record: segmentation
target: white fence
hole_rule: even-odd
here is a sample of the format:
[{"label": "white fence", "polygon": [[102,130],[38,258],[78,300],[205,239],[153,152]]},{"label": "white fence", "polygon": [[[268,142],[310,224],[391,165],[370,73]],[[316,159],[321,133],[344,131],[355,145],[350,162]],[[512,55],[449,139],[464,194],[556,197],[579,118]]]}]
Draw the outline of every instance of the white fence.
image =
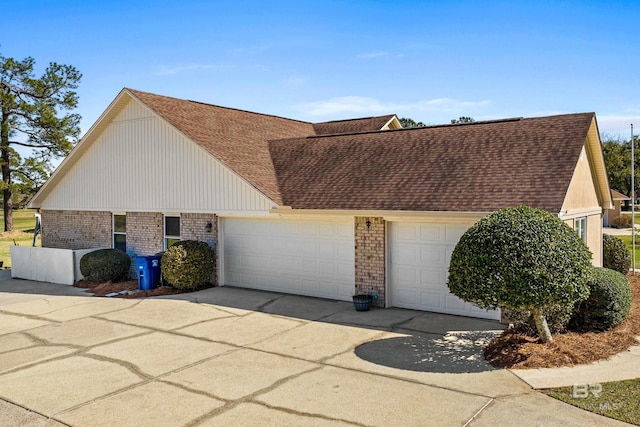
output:
[{"label": "white fence", "polygon": [[12,278],[16,278],[61,284],[72,285],[83,278],[79,266],[80,260],[82,256],[97,249],[87,249],[75,250],[21,246],[10,246],[11,262],[11,270]]}]

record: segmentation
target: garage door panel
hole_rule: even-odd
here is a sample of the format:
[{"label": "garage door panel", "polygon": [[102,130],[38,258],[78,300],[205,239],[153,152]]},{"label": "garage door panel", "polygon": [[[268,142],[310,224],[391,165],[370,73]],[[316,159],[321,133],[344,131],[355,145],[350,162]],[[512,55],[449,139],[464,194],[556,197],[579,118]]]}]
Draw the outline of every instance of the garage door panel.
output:
[{"label": "garage door panel", "polygon": [[308,223],[304,222],[300,224],[300,234],[304,236],[317,237],[318,235],[318,224],[312,223]]},{"label": "garage door panel", "polygon": [[322,240],[318,242],[318,259],[336,259],[336,248],[334,244],[329,241]]},{"label": "garage door panel", "polygon": [[302,221],[233,219],[228,218],[223,220],[223,239],[224,263],[223,276],[224,284],[259,289],[346,300],[350,300],[355,288],[354,249],[353,222]]},{"label": "garage door panel", "polygon": [[339,223],[338,225],[337,223],[336,234],[337,232],[336,237],[342,239],[346,239],[350,241],[354,241],[354,228],[352,223]]},{"label": "garage door panel", "polygon": [[392,275],[393,283],[397,283],[406,285],[410,287],[411,286],[416,283],[420,273],[418,268],[412,267],[404,267],[402,268],[397,268],[392,271]]},{"label": "garage door panel", "polygon": [[420,294],[420,304],[416,304],[415,308],[420,309],[430,309],[431,311],[435,311],[442,306],[441,298],[442,299],[440,292],[429,292],[423,290]]},{"label": "garage door panel", "polygon": [[442,267],[446,258],[445,248],[437,245],[431,245],[427,246],[421,245],[416,245],[416,250],[420,253],[419,260],[420,264],[426,267]]},{"label": "garage door panel", "polygon": [[245,238],[243,241],[244,250],[249,251],[254,254],[258,255],[267,253],[272,250],[271,245],[271,241],[265,238],[255,239],[251,241]]},{"label": "garage door panel", "polygon": [[[355,288],[355,268],[353,263],[337,263],[336,266],[337,267],[338,279],[341,283],[348,283],[351,287],[349,291],[349,295],[353,295]],[[354,277],[353,282],[349,280],[344,280],[350,277]]]},{"label": "garage door panel", "polygon": [[466,227],[461,225],[406,223],[391,222],[388,227],[389,233],[388,240],[390,257],[389,266],[389,291],[392,306],[476,317],[499,319],[499,311],[486,311],[467,303],[450,293],[447,285],[448,269],[452,253],[458,240],[466,232]]},{"label": "garage door panel", "polygon": [[285,250],[283,255],[288,256],[294,256],[298,255],[301,251],[301,249],[302,243],[299,241],[295,241],[285,240]]},{"label": "garage door panel", "polygon": [[424,287],[440,290],[442,293],[443,289],[443,284],[445,280],[445,275],[443,271],[439,270],[425,270],[420,270],[420,284]]},{"label": "garage door panel", "polygon": [[424,224],[420,226],[420,242],[436,242],[444,240],[444,229],[443,231],[444,226],[440,225],[432,225]]},{"label": "garage door panel", "polygon": [[417,308],[417,301],[419,301],[419,295],[414,288],[403,288],[397,290],[394,294],[394,305],[399,307],[410,308]]},{"label": "garage door panel", "polygon": [[450,243],[454,245],[458,242],[467,229],[466,227],[454,225],[447,225],[445,233],[445,240]]},{"label": "garage door panel", "polygon": [[392,251],[391,258],[393,262],[399,265],[416,265],[420,259],[420,255],[419,246],[411,244],[399,243],[392,247]]},{"label": "garage door panel", "polygon": [[419,241],[419,226],[411,224],[394,224],[395,229],[394,232],[397,242],[410,241]]},{"label": "garage door panel", "polygon": [[302,243],[301,248],[301,252],[300,256],[307,258],[310,258],[317,259],[318,255],[318,250],[317,243],[315,242],[310,241],[306,241]]},{"label": "garage door panel", "polygon": [[338,230],[339,224],[326,223],[324,224],[320,224],[317,228],[318,232],[318,236],[322,238],[333,238],[338,237]]},{"label": "garage door panel", "polygon": [[301,273],[311,275],[315,277],[319,274],[318,264],[316,261],[312,260],[303,259],[302,261],[301,259]]},{"label": "garage door panel", "polygon": [[444,300],[445,304],[445,308],[453,312],[457,312],[461,313],[465,312],[465,308],[466,304],[465,301],[453,295],[449,294],[450,295],[445,295]]},{"label": "garage door panel", "polygon": [[317,264],[317,273],[322,274],[326,278],[336,279],[337,274],[337,270],[338,266],[336,263],[319,261]]}]

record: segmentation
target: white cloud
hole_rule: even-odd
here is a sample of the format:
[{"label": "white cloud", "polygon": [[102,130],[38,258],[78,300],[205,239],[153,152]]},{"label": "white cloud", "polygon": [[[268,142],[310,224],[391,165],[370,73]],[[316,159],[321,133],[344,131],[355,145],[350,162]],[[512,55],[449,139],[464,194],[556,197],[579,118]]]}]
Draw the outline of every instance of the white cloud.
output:
[{"label": "white cloud", "polygon": [[301,76],[293,75],[283,80],[284,87],[296,89],[302,88],[307,86],[307,80]]},{"label": "white cloud", "polygon": [[357,56],[357,58],[362,59],[372,59],[389,56],[387,52],[380,51],[378,52],[361,54]]},{"label": "white cloud", "polygon": [[625,139],[630,139],[631,131],[630,124],[634,125],[634,135],[640,135],[640,114],[632,115],[626,115],[604,114],[602,115],[596,114],[599,130],[601,134],[607,134],[613,136],[620,136]]},{"label": "white cloud", "polygon": [[484,107],[491,104],[490,100],[474,101],[464,101],[448,98],[440,98],[429,100],[424,100],[411,103],[402,103],[384,102],[374,98],[353,96],[346,96],[320,101],[304,103],[298,105],[298,109],[310,116],[337,116],[350,113],[363,114],[415,113],[426,112],[437,112],[456,113],[463,112],[467,113],[470,109]]},{"label": "white cloud", "polygon": [[213,69],[218,68],[217,66],[209,64],[199,64],[185,64],[181,65],[169,66],[163,64],[158,66],[155,72],[156,75],[173,75],[185,72],[194,71]]},{"label": "white cloud", "polygon": [[387,52],[383,51],[377,51],[379,52],[365,53],[357,55],[357,58],[367,60],[381,58],[400,58],[404,56],[404,54],[391,54]]}]

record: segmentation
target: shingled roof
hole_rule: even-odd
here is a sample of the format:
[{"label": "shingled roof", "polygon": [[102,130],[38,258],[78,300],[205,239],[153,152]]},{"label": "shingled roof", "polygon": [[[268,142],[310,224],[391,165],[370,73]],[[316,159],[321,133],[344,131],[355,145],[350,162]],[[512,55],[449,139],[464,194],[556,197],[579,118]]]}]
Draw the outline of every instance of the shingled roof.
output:
[{"label": "shingled roof", "polygon": [[375,131],[379,131],[395,117],[395,115],[387,115],[383,116],[371,117],[356,119],[332,121],[312,124],[316,135],[329,135],[364,132]]},{"label": "shingled roof", "polygon": [[525,118],[342,135],[311,137],[270,141],[269,146],[283,203],[295,209],[327,209],[490,212],[500,208],[527,205],[558,213],[561,208],[587,135],[595,116],[592,112],[536,118]]},{"label": "shingled roof", "polygon": [[160,116],[243,178],[276,203],[281,204],[282,202],[278,189],[274,171],[266,140],[316,135],[311,123],[202,103],[163,96],[131,89],[126,90]]}]

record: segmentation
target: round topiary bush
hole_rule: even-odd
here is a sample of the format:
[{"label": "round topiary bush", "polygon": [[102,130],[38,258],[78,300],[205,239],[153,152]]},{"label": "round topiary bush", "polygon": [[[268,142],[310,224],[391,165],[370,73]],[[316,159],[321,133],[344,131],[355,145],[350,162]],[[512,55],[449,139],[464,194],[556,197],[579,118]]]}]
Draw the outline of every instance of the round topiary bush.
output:
[{"label": "round topiary bush", "polygon": [[196,289],[204,286],[210,279],[215,267],[215,252],[207,243],[199,241],[190,240],[180,241],[175,243],[166,250],[162,256],[161,263],[161,270],[163,277],[169,284],[178,289]]},{"label": "round topiary bush", "polygon": [[573,307],[574,303],[587,297],[589,290],[587,283],[592,272],[591,253],[578,234],[556,216],[542,210],[524,207],[502,209],[485,217],[468,229],[458,242],[451,256],[448,285],[453,294],[484,309],[504,308],[529,310],[533,316],[539,336],[544,343],[552,340],[543,311],[555,305],[568,309]]},{"label": "round topiary bush", "polygon": [[118,249],[101,249],[85,254],[80,261],[80,270],[85,279],[92,282],[99,283],[110,281],[117,282],[127,278],[131,260],[128,255]]},{"label": "round topiary bush", "polygon": [[623,274],[627,273],[631,267],[631,256],[629,251],[624,242],[620,238],[606,234],[603,234],[603,267],[614,270]]},{"label": "round topiary bush", "polygon": [[605,268],[595,268],[592,278],[589,282],[590,293],[587,299],[576,304],[570,324],[572,328],[594,330],[605,330],[613,328],[622,322],[630,312],[632,299],[631,287],[627,278],[620,272]]}]

